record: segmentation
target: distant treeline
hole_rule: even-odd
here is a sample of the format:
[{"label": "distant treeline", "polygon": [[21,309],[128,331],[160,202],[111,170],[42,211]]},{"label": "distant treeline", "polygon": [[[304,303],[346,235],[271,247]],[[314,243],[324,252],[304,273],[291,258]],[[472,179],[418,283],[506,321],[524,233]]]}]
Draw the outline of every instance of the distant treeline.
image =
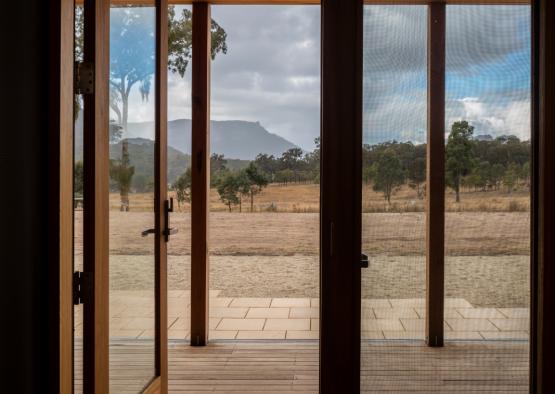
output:
[{"label": "distant treeline", "polygon": [[[485,191],[500,190],[503,186],[509,194],[519,186],[529,187],[530,177],[530,161],[531,149],[529,141],[522,141],[515,136],[503,136],[495,138],[483,138],[477,139],[473,137],[474,127],[464,120],[453,124],[445,148],[446,168],[445,166],[446,183],[455,193],[456,202],[460,202],[460,192],[462,188]],[[426,170],[426,144],[414,144],[409,142],[390,141],[374,145],[363,145],[363,181],[373,185],[374,190],[383,192],[385,200],[389,202],[396,189],[402,185],[407,184],[416,189],[418,197],[423,198],[425,194]]]},{"label": "distant treeline", "polygon": [[[446,185],[454,191],[456,202],[460,201],[460,190],[488,191],[505,189],[508,194],[519,188],[530,188],[530,161],[531,149],[529,141],[522,141],[515,136],[487,137],[473,138],[474,127],[464,120],[452,125],[445,148],[446,162],[445,169]],[[252,210],[254,196],[261,192],[269,183],[286,185],[292,183],[319,183],[320,165],[320,139],[316,138],[314,151],[308,153],[299,148],[289,149],[280,156],[261,154],[251,161],[230,160],[219,154],[212,154],[210,162],[211,187],[216,188],[222,201],[231,209],[233,205],[241,206],[243,197],[249,197]],[[398,188],[406,184],[415,189],[419,198],[424,198],[426,187],[426,144],[417,144],[406,142],[389,141],[372,145],[365,144],[362,148],[363,157],[362,181],[372,186],[375,191],[381,192],[388,203]],[[125,203],[129,191],[140,192],[151,188],[151,182],[144,182],[147,186],[139,187],[134,172],[135,167],[129,163],[128,144],[125,142],[121,160],[110,160],[111,190],[119,190]],[[171,189],[176,191],[179,203],[190,201],[191,172],[189,167],[171,184]],[[82,162],[75,164],[75,194],[82,194]]]}]

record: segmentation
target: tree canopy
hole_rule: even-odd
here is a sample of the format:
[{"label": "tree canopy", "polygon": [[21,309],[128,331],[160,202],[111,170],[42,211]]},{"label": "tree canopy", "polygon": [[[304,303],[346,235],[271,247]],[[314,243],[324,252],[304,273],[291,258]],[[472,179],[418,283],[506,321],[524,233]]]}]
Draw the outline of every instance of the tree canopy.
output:
[{"label": "tree canopy", "polygon": [[473,155],[473,142],[472,140],[474,128],[466,121],[460,121],[454,123],[448,138],[445,154],[446,158],[445,168],[447,185],[455,191],[456,198],[456,202],[460,202],[460,192],[461,180],[470,173],[475,163]]}]

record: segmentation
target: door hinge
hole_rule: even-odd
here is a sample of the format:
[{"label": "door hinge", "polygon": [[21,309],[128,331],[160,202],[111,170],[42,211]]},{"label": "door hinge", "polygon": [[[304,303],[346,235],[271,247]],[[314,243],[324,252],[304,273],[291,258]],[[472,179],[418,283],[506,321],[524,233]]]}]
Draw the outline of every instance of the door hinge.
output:
[{"label": "door hinge", "polygon": [[88,62],[75,62],[74,71],[74,89],[76,94],[92,94],[94,91],[94,63]]},{"label": "door hinge", "polygon": [[92,294],[92,273],[88,272],[82,272],[76,271],[73,275],[73,301],[74,305],[84,304],[90,301]]}]

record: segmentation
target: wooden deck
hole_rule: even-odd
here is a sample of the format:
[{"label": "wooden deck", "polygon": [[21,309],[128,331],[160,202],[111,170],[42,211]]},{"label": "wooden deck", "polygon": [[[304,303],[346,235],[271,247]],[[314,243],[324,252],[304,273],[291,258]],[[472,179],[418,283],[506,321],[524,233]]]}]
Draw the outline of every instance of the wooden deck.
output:
[{"label": "wooden deck", "polygon": [[[528,393],[528,344],[523,341],[494,341],[450,342],[443,348],[428,348],[419,341],[365,341],[362,347],[361,392],[382,393]],[[236,393],[253,392],[299,392],[314,393],[318,391],[319,354],[317,341],[223,341],[212,343],[205,347],[192,347],[185,341],[171,341],[169,348],[169,387],[171,393],[216,392]],[[112,349],[111,368],[112,375],[111,388],[114,393],[136,393],[140,390],[152,368],[150,345],[141,340],[133,343],[119,343]],[[76,392],[81,391],[77,385]]]}]

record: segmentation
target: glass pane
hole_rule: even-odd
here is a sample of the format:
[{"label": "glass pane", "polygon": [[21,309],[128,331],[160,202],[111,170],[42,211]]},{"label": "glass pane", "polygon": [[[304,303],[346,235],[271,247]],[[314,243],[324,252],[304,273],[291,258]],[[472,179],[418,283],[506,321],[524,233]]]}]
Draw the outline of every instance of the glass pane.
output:
[{"label": "glass pane", "polygon": [[[83,162],[83,99],[81,95],[74,95],[74,149],[73,216],[74,225],[73,229],[74,233],[73,240],[73,271],[83,271],[83,212],[84,208],[83,199],[83,171],[84,167]],[[73,359],[74,367],[74,392],[82,392],[83,376],[83,305],[74,305],[74,355]],[[76,4],[74,14],[75,18],[74,33],[74,57],[75,61],[82,61],[83,55],[84,32],[83,17],[83,7]]]},{"label": "glass pane", "polygon": [[[472,355],[461,356],[460,363],[472,361],[484,367],[465,374],[465,379],[482,380],[481,388],[494,392],[502,378],[511,383],[511,390],[528,391],[528,349],[530,290],[529,283],[530,261],[530,168],[531,24],[530,6],[447,6],[446,135],[446,211],[445,278],[447,339],[452,341],[475,340]],[[489,360],[495,360],[496,379],[482,379]]]},{"label": "glass pane", "polygon": [[218,53],[212,64],[211,120],[210,261],[210,339],[314,340],[313,346],[317,346],[318,332],[319,261],[319,168],[320,102],[320,8],[313,6],[212,6],[212,17],[227,33],[227,53]]},{"label": "glass pane", "polygon": [[[190,336],[191,242],[191,175],[190,171],[191,155],[191,43],[190,39],[179,43],[170,41],[170,47],[174,50],[169,54],[170,72],[168,76],[168,152],[167,165],[169,189],[168,196],[174,198],[174,210],[170,218],[170,226],[178,230],[167,245],[168,261],[168,325],[169,329],[168,336],[170,340],[189,340]],[[192,22],[192,6],[175,6],[169,7],[169,17],[172,24],[190,37]]]},{"label": "glass pane", "polygon": [[361,352],[361,392],[380,392],[390,390],[406,393],[413,384],[404,375],[418,366],[418,345],[424,345],[426,278],[426,218],[425,207],[426,185],[427,95],[427,6],[394,6],[366,5],[364,9],[363,56],[363,118],[362,253],[369,256],[369,268],[362,269]]},{"label": "glass pane", "polygon": [[149,6],[142,0],[139,5],[132,4],[112,6],[110,12],[110,125],[110,180],[109,216],[110,234],[109,278],[110,284],[110,392],[140,392],[155,375],[155,345],[154,338],[155,288],[154,221],[155,143],[155,102],[154,98],[155,48],[155,5]]}]

